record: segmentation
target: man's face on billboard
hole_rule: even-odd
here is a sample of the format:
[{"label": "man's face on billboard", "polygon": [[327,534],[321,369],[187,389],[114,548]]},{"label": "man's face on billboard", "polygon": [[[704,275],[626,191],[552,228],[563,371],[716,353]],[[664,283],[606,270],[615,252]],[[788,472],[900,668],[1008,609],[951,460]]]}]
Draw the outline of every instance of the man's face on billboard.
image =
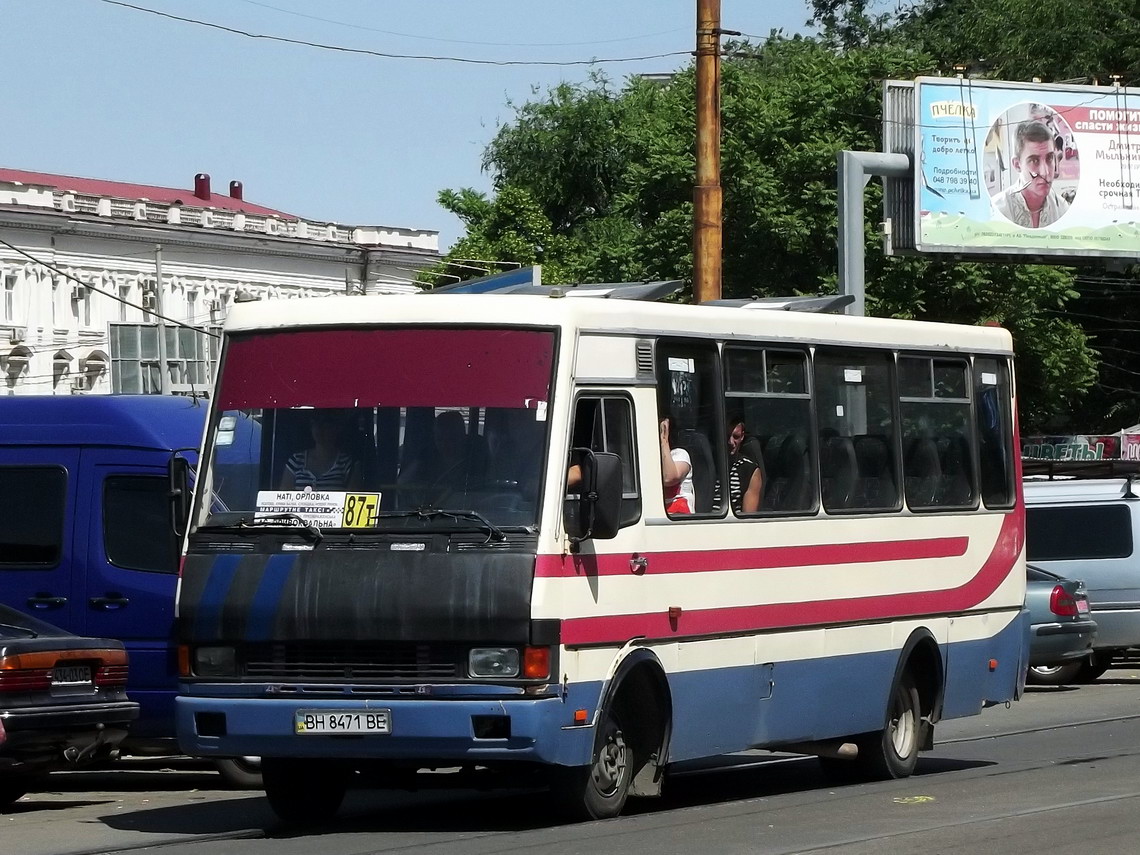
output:
[{"label": "man's face on billboard", "polygon": [[1053,181],[1056,173],[1057,157],[1056,150],[1051,142],[1039,141],[1027,141],[1023,143],[1019,157],[1013,159],[1013,165],[1020,173],[1023,185],[1040,193],[1047,192]]}]

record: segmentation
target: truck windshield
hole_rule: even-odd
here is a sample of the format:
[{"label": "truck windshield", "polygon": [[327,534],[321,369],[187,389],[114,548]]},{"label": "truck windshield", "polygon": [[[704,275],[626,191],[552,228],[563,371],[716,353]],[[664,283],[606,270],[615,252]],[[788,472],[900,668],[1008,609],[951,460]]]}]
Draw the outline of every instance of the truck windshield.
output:
[{"label": "truck windshield", "polygon": [[536,526],[545,452],[555,336],[552,330],[418,327],[287,331],[230,336],[224,351],[214,419],[211,425],[212,455],[205,478],[216,500],[200,503],[199,523],[269,530],[278,525],[362,531],[452,524],[500,534],[502,528]]}]

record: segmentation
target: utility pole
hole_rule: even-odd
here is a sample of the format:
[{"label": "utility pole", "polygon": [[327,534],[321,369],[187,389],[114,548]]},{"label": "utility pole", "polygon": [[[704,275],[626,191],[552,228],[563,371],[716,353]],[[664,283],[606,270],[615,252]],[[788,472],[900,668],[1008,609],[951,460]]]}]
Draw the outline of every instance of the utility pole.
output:
[{"label": "utility pole", "polygon": [[165,315],[163,308],[163,288],[162,249],[161,245],[155,245],[156,286],[154,300],[154,310],[156,315],[158,340],[157,345],[160,375],[160,394],[167,395],[171,393],[171,387],[167,357],[166,328],[164,319]]},{"label": "utility pole", "polygon": [[694,192],[694,301],[700,303],[721,298],[722,284],[722,190],[720,182],[720,68],[721,0],[697,0],[696,65],[696,181]]}]

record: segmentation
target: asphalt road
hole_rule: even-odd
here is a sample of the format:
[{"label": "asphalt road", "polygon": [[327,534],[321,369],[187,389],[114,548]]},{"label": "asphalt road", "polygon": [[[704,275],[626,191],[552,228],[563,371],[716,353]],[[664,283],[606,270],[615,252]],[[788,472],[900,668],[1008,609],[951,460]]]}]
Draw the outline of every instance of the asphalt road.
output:
[{"label": "asphalt road", "polygon": [[916,775],[909,780],[833,786],[810,758],[782,758],[761,751],[732,756],[714,770],[696,769],[670,779],[665,799],[634,801],[626,816],[605,822],[561,826],[548,809],[544,793],[495,794],[440,791],[413,793],[363,792],[350,794],[336,824],[302,833],[280,826],[259,793],[220,790],[220,778],[206,765],[184,760],[130,760],[110,771],[62,773],[50,777],[45,791],[31,794],[0,816],[0,851],[5,855],[75,855],[162,846],[166,855],[357,855],[397,851],[414,855],[497,853],[638,853],[702,855],[725,853],[977,853],[1118,853],[1138,851],[1140,835],[1140,669],[1116,669],[1091,686],[1031,690],[1022,702],[937,726],[937,750],[921,757]]}]

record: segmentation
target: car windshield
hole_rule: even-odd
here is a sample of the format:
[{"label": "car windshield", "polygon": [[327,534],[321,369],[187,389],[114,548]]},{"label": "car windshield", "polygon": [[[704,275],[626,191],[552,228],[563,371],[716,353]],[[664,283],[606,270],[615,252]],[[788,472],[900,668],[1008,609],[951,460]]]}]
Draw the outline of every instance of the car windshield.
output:
[{"label": "car windshield", "polygon": [[199,524],[269,531],[282,528],[374,530],[445,527],[499,534],[499,528],[535,527],[547,439],[547,418],[554,352],[553,331],[506,329],[385,329],[303,330],[232,338],[224,355],[216,412],[211,427],[212,452],[205,478],[212,500],[200,503]]}]

